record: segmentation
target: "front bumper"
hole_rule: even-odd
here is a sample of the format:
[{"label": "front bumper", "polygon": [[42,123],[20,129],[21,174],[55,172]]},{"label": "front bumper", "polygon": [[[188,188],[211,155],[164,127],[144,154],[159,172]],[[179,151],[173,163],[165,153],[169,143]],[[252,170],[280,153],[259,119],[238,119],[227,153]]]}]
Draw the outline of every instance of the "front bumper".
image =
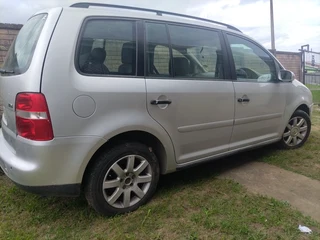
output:
[{"label": "front bumper", "polygon": [[70,137],[56,138],[51,141],[42,142],[32,141],[10,134],[10,131],[5,126],[0,130],[0,166],[8,177],[19,186],[29,191],[45,195],[75,195],[79,193],[82,180],[83,174],[88,163],[97,148],[103,144],[103,139],[96,137]]},{"label": "front bumper", "polygon": [[314,103],[313,103],[309,105],[310,118],[311,118],[313,113],[314,107]]}]

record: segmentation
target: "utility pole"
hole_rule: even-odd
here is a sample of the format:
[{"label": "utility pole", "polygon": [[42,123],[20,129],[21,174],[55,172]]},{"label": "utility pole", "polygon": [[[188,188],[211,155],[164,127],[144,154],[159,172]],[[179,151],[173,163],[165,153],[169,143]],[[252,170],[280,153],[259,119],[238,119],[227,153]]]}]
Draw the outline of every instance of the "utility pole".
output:
[{"label": "utility pole", "polygon": [[273,8],[273,0],[270,0],[270,11],[271,27],[271,48],[274,54],[275,54],[276,49],[275,48],[275,43],[274,28],[274,23]]}]

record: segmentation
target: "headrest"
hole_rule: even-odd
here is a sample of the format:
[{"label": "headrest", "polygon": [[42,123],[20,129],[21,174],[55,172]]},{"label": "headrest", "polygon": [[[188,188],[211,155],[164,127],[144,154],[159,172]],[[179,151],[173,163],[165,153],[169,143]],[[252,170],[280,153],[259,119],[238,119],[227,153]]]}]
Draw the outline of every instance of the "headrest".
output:
[{"label": "headrest", "polygon": [[94,63],[98,63],[100,64],[104,63],[106,56],[106,51],[102,48],[94,48],[91,52],[90,56],[90,60]]},{"label": "headrest", "polygon": [[133,64],[135,62],[136,58],[136,43],[134,42],[126,42],[128,43],[124,43],[122,47],[121,59],[122,63],[127,64]]}]

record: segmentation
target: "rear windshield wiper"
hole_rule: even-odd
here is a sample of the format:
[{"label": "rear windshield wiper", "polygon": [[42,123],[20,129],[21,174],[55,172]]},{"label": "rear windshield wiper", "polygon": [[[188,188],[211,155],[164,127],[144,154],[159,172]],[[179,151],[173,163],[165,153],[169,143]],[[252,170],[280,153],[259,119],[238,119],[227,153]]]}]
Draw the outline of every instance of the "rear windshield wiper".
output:
[{"label": "rear windshield wiper", "polygon": [[10,70],[9,71],[4,69],[0,69],[0,73],[14,73],[14,71]]}]

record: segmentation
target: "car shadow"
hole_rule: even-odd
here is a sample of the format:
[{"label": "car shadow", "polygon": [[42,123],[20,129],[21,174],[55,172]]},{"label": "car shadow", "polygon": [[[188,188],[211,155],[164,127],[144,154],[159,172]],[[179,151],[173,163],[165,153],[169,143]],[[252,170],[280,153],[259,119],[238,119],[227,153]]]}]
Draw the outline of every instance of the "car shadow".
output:
[{"label": "car shadow", "polygon": [[250,162],[256,161],[260,161],[264,157],[269,155],[276,151],[276,147],[274,145],[271,145],[239,153],[228,157],[224,157],[194,166],[169,174],[161,176],[159,182],[158,191],[164,189],[168,190],[172,188],[183,186],[199,181],[205,180],[209,178],[216,177],[223,173],[233,169],[237,168]]}]

